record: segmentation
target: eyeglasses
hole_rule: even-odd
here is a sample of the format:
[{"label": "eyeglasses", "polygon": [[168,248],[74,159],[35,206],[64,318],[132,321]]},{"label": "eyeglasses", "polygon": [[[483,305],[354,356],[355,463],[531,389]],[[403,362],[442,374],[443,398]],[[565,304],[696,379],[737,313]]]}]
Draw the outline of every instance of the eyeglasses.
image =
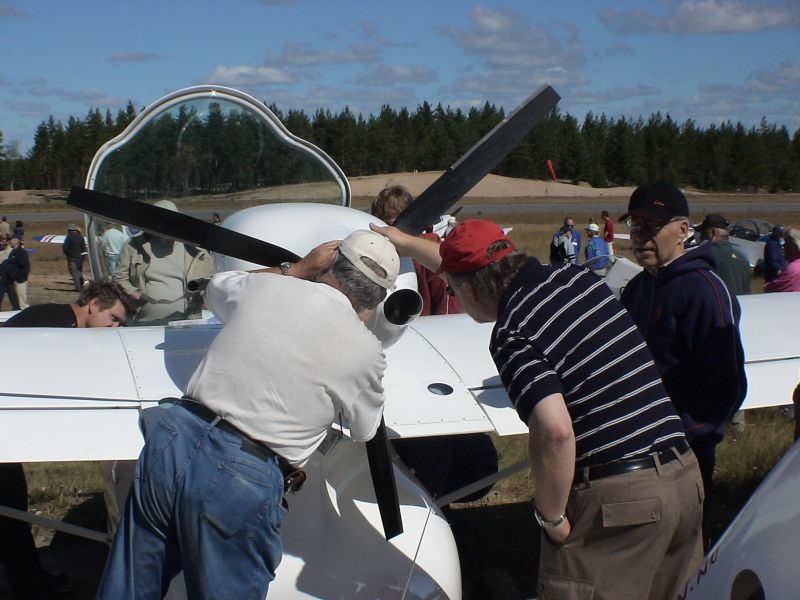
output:
[{"label": "eyeglasses", "polygon": [[626,223],[629,229],[631,235],[655,237],[663,228],[673,222],[684,220],[686,217],[679,216],[673,218],[666,222],[662,221],[648,220],[638,222],[634,222],[633,219],[627,219]]}]

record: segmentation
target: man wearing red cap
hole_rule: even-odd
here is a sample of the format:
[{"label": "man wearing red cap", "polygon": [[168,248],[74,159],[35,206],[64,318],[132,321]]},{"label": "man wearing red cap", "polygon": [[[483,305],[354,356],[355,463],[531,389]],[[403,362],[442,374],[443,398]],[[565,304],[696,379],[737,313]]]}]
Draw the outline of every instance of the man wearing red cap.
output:
[{"label": "man wearing red cap", "polygon": [[495,223],[470,219],[455,228],[440,246],[390,228],[372,227],[391,239],[400,253],[411,256],[445,277],[467,313],[479,322],[496,321],[489,348],[511,401],[529,428],[530,457],[536,492],[534,514],[543,531],[537,597],[670,598],[702,559],[700,473],[694,456],[687,444],[679,418],[661,382],[645,342],[629,315],[597,276],[572,264],[544,265],[516,250],[513,243]]}]

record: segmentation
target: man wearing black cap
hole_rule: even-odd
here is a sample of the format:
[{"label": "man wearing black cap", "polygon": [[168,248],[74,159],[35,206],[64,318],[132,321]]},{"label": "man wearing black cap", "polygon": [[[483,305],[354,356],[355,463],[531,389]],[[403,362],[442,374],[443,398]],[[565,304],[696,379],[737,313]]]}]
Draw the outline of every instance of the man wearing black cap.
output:
[{"label": "man wearing black cap", "polygon": [[751,290],[751,271],[748,260],[729,242],[728,221],[720,214],[713,213],[706,216],[703,221],[697,228],[700,232],[702,241],[708,241],[711,245],[712,252],[717,264],[717,273],[722,279],[732,293],[738,296],[749,294]]},{"label": "man wearing black cap", "polygon": [[710,244],[705,243],[686,249],[684,244],[689,228],[689,211],[686,197],[677,187],[666,183],[640,185],[631,196],[627,213],[618,220],[628,220],[635,259],[645,269],[624,288],[621,299],[646,339],[666,388],[683,421],[689,442],[699,461],[707,496],[710,492],[715,461],[715,448],[723,436],[725,424],[744,399],[746,391],[743,350],[739,333],[740,308],[738,302],[715,272],[716,264]]}]

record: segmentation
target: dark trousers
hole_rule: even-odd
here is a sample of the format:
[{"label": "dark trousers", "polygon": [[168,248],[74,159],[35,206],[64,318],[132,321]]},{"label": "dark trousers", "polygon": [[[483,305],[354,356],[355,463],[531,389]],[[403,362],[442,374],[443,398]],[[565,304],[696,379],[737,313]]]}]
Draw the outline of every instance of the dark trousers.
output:
[{"label": "dark trousers", "polygon": [[716,436],[702,436],[690,440],[689,443],[697,459],[705,489],[706,501],[713,495],[713,474],[715,466],[715,454],[717,442]]},{"label": "dark trousers", "polygon": [[5,295],[8,295],[12,310],[19,310],[20,308],[17,297],[13,282],[8,281],[0,282],[0,310],[2,310],[2,305]]},{"label": "dark trousers", "polygon": [[82,270],[83,266],[83,257],[76,259],[68,259],[68,269],[73,281],[75,287],[75,291],[79,291],[82,289],[84,281]]},{"label": "dark trousers", "polygon": [[715,467],[715,454],[718,436],[702,436],[689,441],[691,447],[696,456],[702,478],[705,494],[703,505],[703,543],[706,550],[710,547],[710,542],[714,532],[714,524],[710,517],[716,513],[716,499],[714,491],[713,474]]},{"label": "dark trousers", "polygon": [[[23,578],[41,571],[41,566],[33,537],[29,525],[21,521],[0,516],[0,563],[5,569],[6,578],[10,581]],[[26,481],[22,465],[18,463],[0,463],[0,505],[6,506],[24,511],[28,510],[28,493]]]}]

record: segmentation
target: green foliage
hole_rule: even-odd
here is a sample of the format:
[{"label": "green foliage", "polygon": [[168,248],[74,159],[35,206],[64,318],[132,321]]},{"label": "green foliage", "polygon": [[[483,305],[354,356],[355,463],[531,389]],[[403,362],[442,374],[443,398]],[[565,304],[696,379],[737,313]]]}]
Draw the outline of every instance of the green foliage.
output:
[{"label": "green foliage", "polygon": [[[793,133],[762,119],[758,127],[747,129],[740,123],[727,122],[702,130],[690,119],[680,125],[667,114],[655,113],[645,120],[616,119],[588,113],[581,125],[575,117],[555,111],[542,121],[495,170],[496,175],[547,179],[546,160],[552,160],[559,178],[575,182],[586,181],[597,187],[641,184],[646,181],[665,180],[681,186],[716,191],[794,191],[800,186],[800,130]],[[467,111],[424,102],[413,112],[384,105],[377,114],[365,118],[346,107],[339,113],[320,108],[310,116],[296,109],[283,113],[274,105],[269,106],[293,134],[308,140],[328,153],[350,177],[390,172],[444,170],[504,118],[503,110],[489,103]],[[186,123],[191,114],[176,119],[171,117],[151,129],[154,136],[159,128],[185,127],[183,148],[161,148],[156,155],[141,155],[124,166],[124,179],[145,177],[135,185],[146,195],[148,189],[157,189],[174,168],[186,173],[185,189],[208,191],[281,183],[258,181],[250,156],[256,142],[245,118],[212,116],[204,122]],[[11,156],[0,140],[0,189],[20,188],[61,189],[84,184],[91,159],[101,145],[118,134],[136,118],[136,108],[130,103],[115,115],[92,108],[83,119],[70,117],[65,125],[51,117],[36,128],[33,147],[25,158]],[[201,138],[212,148],[214,157],[193,154]],[[291,161],[293,157],[272,155],[270,161]]]}]

